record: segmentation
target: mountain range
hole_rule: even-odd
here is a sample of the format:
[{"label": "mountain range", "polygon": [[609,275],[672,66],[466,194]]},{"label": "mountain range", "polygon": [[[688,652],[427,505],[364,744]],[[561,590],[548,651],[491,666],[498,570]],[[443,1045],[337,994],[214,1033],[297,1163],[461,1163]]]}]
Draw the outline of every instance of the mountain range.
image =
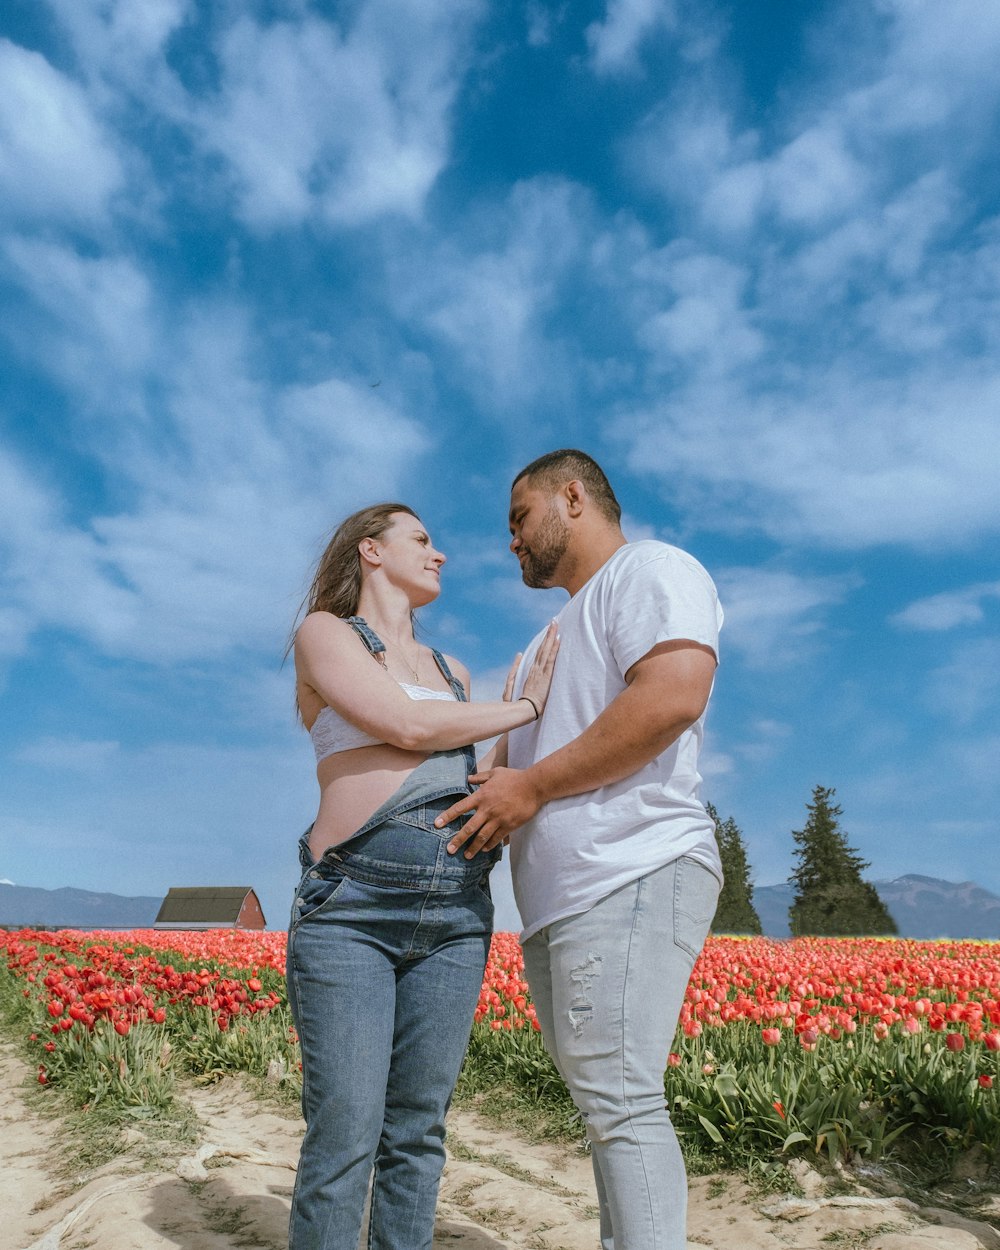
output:
[{"label": "mountain range", "polygon": [[0,926],[74,928],[79,929],[146,928],[152,926],[162,902],[162,897],[130,897],[109,893],[99,893],[69,887],[50,889],[20,886],[8,883],[0,883]]},{"label": "mountain range", "polygon": [[[924,939],[943,938],[1000,940],[1000,897],[971,882],[954,883],[916,874],[907,874],[891,880],[872,883],[896,924],[901,936]],[[753,901],[766,936],[789,937],[788,910],[795,898],[794,882],[754,887]]]},{"label": "mountain range", "polygon": [[[908,874],[889,881],[872,882],[896,923],[901,936],[915,938],[947,938],[1000,939],[1000,897],[971,882],[954,883],[916,874]],[[151,928],[163,899],[159,897],[130,897],[71,888],[47,889],[0,883],[0,927],[61,927],[82,929]],[[788,911],[794,898],[793,882],[754,887],[753,900],[766,935],[778,938],[789,936]]]}]

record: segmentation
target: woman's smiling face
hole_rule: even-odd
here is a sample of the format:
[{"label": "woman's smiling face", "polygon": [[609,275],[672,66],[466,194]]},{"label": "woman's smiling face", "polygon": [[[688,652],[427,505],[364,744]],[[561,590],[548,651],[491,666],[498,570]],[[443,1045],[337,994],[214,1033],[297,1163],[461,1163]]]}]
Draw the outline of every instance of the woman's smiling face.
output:
[{"label": "woman's smiling face", "polygon": [[440,570],[446,559],[445,555],[436,549],[421,521],[409,514],[400,512],[395,514],[388,528],[376,542],[381,558],[381,569],[389,581],[407,591],[414,608],[433,601],[440,591]]}]

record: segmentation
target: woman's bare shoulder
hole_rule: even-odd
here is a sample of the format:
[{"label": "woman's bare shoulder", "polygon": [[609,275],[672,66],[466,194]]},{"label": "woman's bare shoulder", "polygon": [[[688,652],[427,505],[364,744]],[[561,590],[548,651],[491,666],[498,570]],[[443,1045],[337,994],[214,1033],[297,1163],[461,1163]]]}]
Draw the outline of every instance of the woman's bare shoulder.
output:
[{"label": "woman's bare shoulder", "polygon": [[307,645],[313,642],[322,642],[327,645],[357,638],[348,622],[328,612],[319,610],[308,614],[299,625],[295,636],[296,644],[303,643]]},{"label": "woman's bare shoulder", "polygon": [[446,663],[453,674],[462,684],[468,696],[470,689],[471,677],[468,668],[456,658],[443,652]]}]

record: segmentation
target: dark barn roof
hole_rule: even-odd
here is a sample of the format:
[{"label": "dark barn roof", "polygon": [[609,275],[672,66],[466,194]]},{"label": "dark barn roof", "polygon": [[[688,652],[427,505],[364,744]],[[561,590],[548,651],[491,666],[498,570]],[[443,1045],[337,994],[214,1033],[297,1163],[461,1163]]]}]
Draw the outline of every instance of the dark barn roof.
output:
[{"label": "dark barn roof", "polygon": [[[160,907],[154,926],[169,928],[263,927],[263,915],[255,893],[250,886],[174,887],[170,888]],[[260,924],[246,924],[247,919],[260,916]],[[247,914],[243,916],[244,924],[240,925],[241,915],[249,902]]]}]

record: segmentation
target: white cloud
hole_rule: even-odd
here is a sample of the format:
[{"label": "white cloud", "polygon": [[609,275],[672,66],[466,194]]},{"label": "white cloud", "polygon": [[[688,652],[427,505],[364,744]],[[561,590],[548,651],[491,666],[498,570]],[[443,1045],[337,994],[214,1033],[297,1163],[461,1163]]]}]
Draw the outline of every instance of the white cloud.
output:
[{"label": "white cloud", "polygon": [[[145,308],[146,286],[131,268],[79,260],[37,246],[29,254],[54,262],[36,274],[36,286],[65,323],[38,346],[56,361],[79,340],[90,349],[93,376],[84,376],[83,358],[73,358],[80,375],[76,398],[92,411],[78,429],[79,442],[105,476],[110,498],[128,498],[128,504],[74,524],[57,492],[12,456],[0,460],[4,522],[0,550],[5,550],[10,593],[0,624],[0,648],[18,654],[38,626],[55,624],[89,640],[107,654],[163,662],[216,657],[259,647],[279,655],[320,539],[340,516],[373,497],[391,494],[432,444],[420,426],[365,384],[334,376],[308,387],[270,388],[254,378],[251,330],[240,308],[194,303],[156,343],[156,357],[141,347],[144,327],[157,322],[158,310]],[[154,390],[159,396],[155,412],[142,421],[128,405],[101,406],[117,354],[128,367],[130,350],[139,356],[135,391]]]},{"label": "white cloud", "polygon": [[671,541],[658,531],[656,526],[640,520],[626,512],[622,514],[621,524],[622,530],[629,542],[636,542],[646,539],[658,539],[662,541]]},{"label": "white cloud", "polygon": [[[761,529],[781,542],[817,541],[835,546],[960,544],[997,531],[994,483],[1000,473],[1000,441],[994,415],[1000,402],[1000,249],[995,218],[968,230],[975,213],[963,164],[982,158],[951,130],[937,132],[933,145],[899,150],[835,77],[815,83],[810,96],[783,98],[773,131],[793,136],[766,152],[766,135],[741,127],[710,78],[700,79],[643,124],[632,143],[636,163],[687,219],[687,239],[656,250],[638,231],[628,235],[628,286],[617,286],[638,340],[650,354],[644,388],[653,399],[629,403],[616,425],[637,472],[662,473],[677,504],[728,531]],[[879,82],[902,56],[911,76],[937,78],[929,43],[918,38],[905,10],[893,6],[889,52],[852,68],[860,78]],[[954,25],[915,5],[938,29],[954,60],[981,86],[987,63]],[[698,260],[702,280],[664,308],[664,272],[683,250]],[[979,14],[971,24],[991,48],[1000,23]]]},{"label": "white cloud", "polygon": [[[861,37],[851,55],[825,57],[822,72],[802,80],[802,85],[778,97],[764,130],[741,126],[735,111],[742,94],[737,78],[719,61],[711,74],[696,73],[678,81],[672,99],[654,109],[638,128],[629,146],[632,168],[650,185],[661,188],[710,231],[741,233],[782,223],[821,236],[847,218],[849,228],[868,223],[896,187],[924,174],[937,162],[949,169],[989,157],[989,141],[1000,90],[994,67],[1000,54],[1000,11],[977,0],[963,0],[945,10],[931,0],[887,0],[878,7],[879,34],[869,41]],[[838,36],[821,28],[816,40]]]},{"label": "white cloud", "polygon": [[761,162],[757,160],[761,135],[750,129],[737,133],[737,125],[729,110],[699,83],[698,88],[679,92],[655,109],[640,123],[625,147],[626,162],[633,173],[647,184],[660,190],[673,204],[689,206],[693,212],[725,229],[746,230],[757,218],[764,192],[764,176]]},{"label": "white cloud", "polygon": [[732,775],[736,770],[736,765],[731,755],[725,752],[719,751],[710,744],[704,747],[699,757],[698,768],[700,775],[709,781],[715,778]]},{"label": "white cloud", "polygon": [[758,718],[749,725],[750,736],[734,743],[731,749],[733,754],[743,763],[753,766],[760,766],[772,761],[793,738],[794,730],[792,725],[768,718]]},{"label": "white cloud", "polygon": [[[23,654],[33,627],[32,615],[22,607],[5,606],[0,607],[0,658],[8,658]],[[0,465],[0,477],[2,477],[2,465]]]},{"label": "white cloud", "polygon": [[145,0],[138,5],[129,0],[102,0],[102,4],[81,4],[76,0],[45,0],[72,41],[77,57],[89,77],[102,75],[134,81],[141,69],[147,73],[145,86],[149,88],[148,71],[161,57],[168,39],[182,26],[193,11],[193,0]]},{"label": "white cloud", "polygon": [[717,384],[710,378],[695,378],[658,406],[620,415],[616,432],[632,448],[628,461],[635,472],[664,478],[676,503],[705,523],[726,531],[760,530],[783,542],[819,541],[833,547],[854,548],[882,542],[923,548],[935,544],[955,544],[995,532],[1000,524],[995,502],[995,483],[1000,477],[1000,443],[994,417],[1000,403],[1000,377],[977,366],[934,359],[914,367],[905,381],[869,381],[854,371],[854,356],[846,352],[833,372],[787,371],[770,393],[755,394],[743,381]]},{"label": "white cloud", "polygon": [[[761,137],[753,130],[734,136],[732,121],[708,103],[682,109],[682,117],[695,117],[694,134],[684,134],[679,118],[666,118],[653,122],[646,137],[635,148],[646,179],[689,202],[706,225],[722,232],[746,232],[772,217],[787,225],[808,230],[826,228],[857,208],[866,207],[869,178],[865,165],[850,152],[847,139],[834,121],[809,126],[769,156],[746,159],[744,154],[758,150]],[[689,177],[691,171],[699,175],[693,182]]]},{"label": "white cloud", "polygon": [[766,182],[777,211],[790,223],[813,224],[848,211],[864,198],[867,178],[865,169],[847,150],[843,136],[834,125],[813,126],[799,135],[777,153],[766,169]]},{"label": "white cloud", "polygon": [[84,256],[64,244],[24,237],[10,237],[3,250],[9,271],[46,316],[45,329],[39,333],[37,317],[32,311],[23,316],[23,324],[7,329],[26,353],[37,355],[49,369],[58,374],[75,393],[96,400],[115,395],[121,403],[125,390],[125,374],[131,379],[150,364],[155,332],[152,287],[145,273],[131,258],[121,255]]},{"label": "white cloud", "polygon": [[902,628],[924,631],[946,631],[961,625],[976,624],[984,620],[983,600],[1000,599],[1000,582],[982,582],[959,590],[946,592],[916,600],[890,618],[890,623]]},{"label": "white cloud", "polygon": [[[919,351],[921,346],[903,331],[920,330],[915,313],[922,312],[921,322],[934,332],[938,343],[943,337],[935,285],[947,279],[936,256],[931,258],[932,272],[925,271],[930,248],[949,229],[962,204],[951,180],[945,172],[936,168],[906,185],[894,196],[808,242],[791,258],[780,279],[810,302],[828,305],[841,304],[855,291],[870,292],[862,316],[889,346],[905,352]],[[965,257],[956,257],[954,264],[967,265]]]},{"label": "white cloud", "polygon": [[[1000,637],[989,637],[968,642],[956,647],[947,660],[928,674],[925,702],[931,712],[946,717],[959,726],[994,726],[1000,706]],[[995,785],[996,770],[994,755],[992,777]]]},{"label": "white cloud", "polygon": [[[306,735],[290,726],[263,746],[220,745],[210,742],[177,745],[161,741],[138,747],[125,745],[86,770],[67,772],[54,765],[44,772],[44,790],[39,787],[39,764],[14,761],[6,772],[4,792],[0,800],[0,822],[9,838],[7,872],[30,885],[66,885],[130,895],[163,895],[170,886],[220,883],[253,885],[272,928],[284,925],[297,876],[296,840],[313,815],[317,793],[313,758]],[[55,881],[37,864],[40,845],[59,865],[59,876]]]},{"label": "white cloud", "polygon": [[[355,473],[368,471],[368,479],[354,479],[363,494],[372,491],[387,479],[394,480],[404,465],[429,449],[430,441],[420,426],[396,411],[368,385],[332,378],[313,385],[288,387],[281,395],[279,410],[282,418],[297,425],[305,434],[315,451],[328,446],[339,461],[348,460],[356,466]],[[377,459],[372,456],[373,444],[380,448]]]},{"label": "white cloud", "polygon": [[638,328],[639,341],[651,353],[655,367],[670,370],[679,357],[703,373],[724,374],[756,358],[765,348],[765,339],[752,324],[742,303],[750,272],[717,256],[694,253],[689,245],[682,241],[664,248],[654,257],[647,258],[644,267],[647,273],[655,273],[672,297],[669,307],[653,314]]},{"label": "white cloud", "polygon": [[112,140],[101,125],[84,91],[37,53],[21,47],[5,39],[0,39],[0,80],[5,85],[0,97],[0,216],[28,220],[37,226],[45,222],[103,224],[112,198],[123,186],[123,170]]},{"label": "white cloud", "polygon": [[55,491],[40,480],[38,473],[8,454],[0,454],[0,552],[4,556],[7,606],[14,627],[7,641],[14,652],[23,649],[35,628],[42,624],[55,624],[88,634],[94,629],[114,629],[131,616],[134,595],[110,575],[101,545],[94,535],[69,523]]},{"label": "white cloud", "polygon": [[223,77],[218,99],[198,107],[198,123],[206,146],[226,157],[236,178],[242,215],[252,224],[268,228],[316,216],[338,225],[356,225],[390,212],[415,217],[448,156],[450,111],[466,61],[469,29],[480,10],[479,0],[447,4],[410,0],[387,11],[374,2],[360,6],[349,30],[315,17],[263,26],[243,16],[223,33],[219,49]]},{"label": "white cloud", "polygon": [[525,10],[527,44],[531,47],[539,48],[547,46],[551,41],[554,27],[560,25],[565,19],[568,7],[565,3],[557,7],[539,0],[528,0]]},{"label": "white cloud", "polygon": [[465,384],[490,408],[541,393],[565,394],[571,383],[562,345],[547,336],[548,318],[555,312],[562,284],[590,238],[592,207],[582,188],[560,179],[540,178],[515,185],[505,203],[492,207],[466,223],[465,233],[453,236],[429,253],[412,260],[409,247],[401,249],[394,262],[394,299],[401,313],[422,325],[446,345]]},{"label": "white cloud", "polygon": [[[201,78],[182,81],[168,58],[170,39],[196,15],[192,0],[153,0],[143,5],[111,0],[97,8],[64,0],[50,0],[88,80],[89,106],[119,114],[124,136],[131,132],[124,108],[178,131],[184,145],[194,144],[201,195],[215,190],[219,180],[218,158],[223,157],[222,181],[234,192],[242,219],[258,228],[272,229],[312,220],[354,227],[387,214],[420,215],[426,195],[449,157],[451,109],[472,53],[470,34],[484,7],[481,0],[403,0],[390,8],[365,0],[334,22],[295,6],[287,20],[259,21],[237,9],[200,14],[199,36],[205,43]],[[143,171],[142,136],[128,155],[138,177]],[[191,177],[189,163],[182,167],[183,177]]]},{"label": "white cloud", "polygon": [[716,231],[746,232],[770,216],[800,229],[824,228],[867,200],[870,178],[864,163],[850,150],[850,141],[836,118],[825,119],[805,127],[769,155],[762,152],[762,135],[754,129],[740,130],[734,118],[711,96],[692,89],[690,100],[681,95],[668,107],[658,107],[639,127],[629,147],[632,167],[651,185],[662,188],[671,198],[688,204],[696,217]]},{"label": "white cloud", "polygon": [[944,8],[931,0],[883,0],[880,6],[889,19],[884,60],[867,85],[854,90],[845,98],[845,112],[859,129],[879,134],[915,133],[920,137],[960,117],[970,143],[976,142],[977,122],[991,114],[1000,91],[995,69],[1000,52],[1000,10],[979,0],[956,0]]},{"label": "white cloud", "polygon": [[19,761],[58,771],[88,772],[107,767],[120,748],[120,743],[112,740],[84,740],[73,738],[48,737],[24,744],[14,754]]},{"label": "white cloud", "polygon": [[[137,612],[123,632],[105,644],[158,660],[218,655],[244,648],[280,649],[305,585],[316,542],[341,516],[375,496],[395,494],[400,477],[429,445],[419,426],[372,397],[370,389],[333,378],[309,388],[292,387],[272,398],[279,420],[273,426],[263,410],[269,397],[257,395],[237,366],[217,369],[207,344],[204,360],[194,362],[177,407],[186,428],[187,460],[163,477],[163,464],[150,465],[144,477],[144,499],[136,511],[96,519],[93,525],[117,571],[135,591]],[[249,398],[240,404],[241,387]]]},{"label": "white cloud", "polygon": [[779,668],[800,662],[816,648],[818,635],[824,627],[826,611],[842,602],[857,582],[854,578],[801,575],[759,567],[721,568],[715,577],[725,614],[725,624],[722,638],[723,652],[730,647],[737,650],[747,664],[757,668]]},{"label": "white cloud", "polygon": [[608,0],[605,18],[588,26],[585,33],[591,56],[591,66],[597,74],[610,74],[633,68],[639,45],[650,32],[658,27],[672,28],[677,21],[673,0]]}]

